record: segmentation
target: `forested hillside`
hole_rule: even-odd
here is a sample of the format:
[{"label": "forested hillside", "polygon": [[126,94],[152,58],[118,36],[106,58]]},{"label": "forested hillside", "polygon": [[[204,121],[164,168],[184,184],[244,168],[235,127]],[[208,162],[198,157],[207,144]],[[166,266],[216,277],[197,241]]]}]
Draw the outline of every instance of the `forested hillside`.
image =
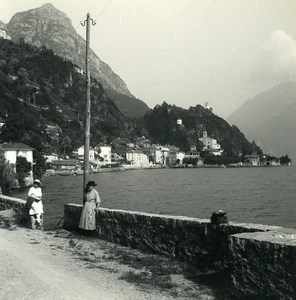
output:
[{"label": "forested hillside", "polygon": [[[85,80],[79,69],[70,62],[56,55],[44,47],[37,48],[25,43],[16,44],[7,40],[0,39],[0,117],[6,122],[2,129],[1,142],[13,141],[26,143],[41,152],[48,153],[68,154],[83,144],[83,129],[85,105]],[[117,107],[106,95],[100,83],[92,78],[91,83],[91,144],[95,145],[102,142],[109,143],[117,137],[131,137],[134,133],[133,122],[122,114]]]},{"label": "forested hillside", "polygon": [[[195,107],[191,107],[187,110],[173,105],[169,105],[165,102],[161,105],[159,105],[145,115],[144,122],[144,126],[147,130],[151,139],[156,143],[176,145],[187,152],[192,145],[196,146],[198,151],[202,149],[202,145],[199,139],[203,136],[203,131],[207,131],[208,136],[217,139],[218,142],[224,150],[224,155],[229,156],[236,156],[254,153],[260,153],[261,149],[254,143],[250,143],[245,137],[243,133],[235,126],[230,126],[225,120],[214,114],[211,110],[207,109],[200,105],[196,105]],[[177,119],[182,119],[182,125],[177,125]]]}]

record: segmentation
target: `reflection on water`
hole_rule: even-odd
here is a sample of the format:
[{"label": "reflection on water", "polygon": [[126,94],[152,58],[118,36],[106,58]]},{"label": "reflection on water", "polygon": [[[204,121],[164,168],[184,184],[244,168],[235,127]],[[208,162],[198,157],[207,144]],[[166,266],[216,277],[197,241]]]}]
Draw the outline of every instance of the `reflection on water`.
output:
[{"label": "reflection on water", "polygon": [[[296,167],[286,167],[246,168],[216,168],[137,170],[105,173],[91,174],[89,180],[95,180],[102,200],[102,207],[155,213],[160,214],[181,215],[200,218],[210,218],[212,212],[221,209],[227,211],[229,221],[256,223],[296,228],[296,189],[295,184],[296,180]],[[45,224],[47,229],[53,228],[63,215],[64,203],[82,203],[82,176],[54,176],[43,179],[44,204],[46,213]],[[25,199],[27,190],[19,193],[18,197]]]}]

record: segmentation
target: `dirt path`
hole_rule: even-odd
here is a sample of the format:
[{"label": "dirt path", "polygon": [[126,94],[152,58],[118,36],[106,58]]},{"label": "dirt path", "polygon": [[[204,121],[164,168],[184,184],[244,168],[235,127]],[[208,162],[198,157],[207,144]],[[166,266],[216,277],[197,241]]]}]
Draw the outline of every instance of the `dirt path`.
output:
[{"label": "dirt path", "polygon": [[100,299],[104,300],[113,299],[170,299],[162,295],[149,294],[136,290],[134,286],[123,281],[118,281],[117,276],[106,271],[102,270],[94,272],[94,269],[83,268],[82,263],[76,262],[64,251],[62,246],[52,241],[52,236],[49,237],[46,233],[21,229],[10,230],[0,229],[0,267],[1,273],[0,278],[0,299]]},{"label": "dirt path", "polygon": [[180,264],[172,260],[154,255],[144,254],[139,251],[116,245],[97,239],[83,236],[63,230],[51,231],[35,231],[9,224],[7,217],[3,223],[3,212],[0,212],[0,299],[10,300],[19,299],[43,299],[58,300],[62,299],[131,300],[163,300],[174,299],[178,300],[199,299],[228,299],[217,297],[217,292],[203,283],[189,278]]}]

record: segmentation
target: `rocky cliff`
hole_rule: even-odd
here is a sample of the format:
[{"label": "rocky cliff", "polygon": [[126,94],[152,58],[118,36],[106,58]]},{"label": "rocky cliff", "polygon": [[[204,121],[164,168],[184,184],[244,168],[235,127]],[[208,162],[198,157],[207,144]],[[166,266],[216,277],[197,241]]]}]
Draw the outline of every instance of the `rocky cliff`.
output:
[{"label": "rocky cliff", "polygon": [[[38,46],[45,46],[59,55],[68,59],[82,68],[84,68],[85,60],[85,40],[77,34],[73,26],[71,21],[66,14],[58,10],[51,4],[46,4],[38,8],[15,14],[7,25],[8,32],[12,37],[13,41],[18,42],[20,38],[23,38],[25,42]],[[125,95],[132,96],[123,80],[116,74],[112,70],[109,66],[105,63],[91,50],[90,52],[91,68],[92,75],[100,81],[104,87],[117,91],[117,92]]]},{"label": "rocky cliff", "polygon": [[[85,41],[81,36],[77,34],[70,20],[65,13],[61,12],[51,4],[46,4],[40,7],[23,12],[16,13],[7,25],[7,29],[14,42],[19,42],[21,38],[25,42],[38,47],[43,46],[53,50],[57,54],[71,61],[82,69],[85,67]],[[91,75],[101,83],[106,91],[113,91],[118,94],[125,96],[125,103],[116,103],[117,99],[112,99],[117,106],[133,106],[133,104],[129,104],[130,99],[137,100],[129,91],[124,81],[118,75],[113,72],[109,65],[104,62],[91,49],[90,54],[90,65]],[[139,114],[136,111],[132,117],[143,115],[142,110],[146,112],[149,108],[145,103],[139,100],[139,104],[141,108]]]},{"label": "rocky cliff", "polygon": [[3,22],[0,20],[0,28],[6,29],[7,27],[7,25]]}]

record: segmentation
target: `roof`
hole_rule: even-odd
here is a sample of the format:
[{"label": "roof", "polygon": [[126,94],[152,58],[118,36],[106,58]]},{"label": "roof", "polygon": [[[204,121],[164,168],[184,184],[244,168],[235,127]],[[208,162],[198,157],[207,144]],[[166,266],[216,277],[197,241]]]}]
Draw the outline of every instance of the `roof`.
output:
[{"label": "roof", "polygon": [[[76,151],[78,151],[78,149],[83,149],[84,151],[84,146],[80,146]],[[89,149],[90,150],[94,150],[94,148],[90,146]]]},{"label": "roof", "polygon": [[0,144],[0,150],[5,151],[18,151],[22,150],[31,151],[35,150],[35,149],[25,144],[21,143],[2,143],[4,144]]},{"label": "roof", "polygon": [[71,166],[75,166],[80,164],[81,163],[77,160],[53,160],[51,163],[51,165],[56,165]]},{"label": "roof", "polygon": [[127,155],[129,153],[139,153],[143,154],[143,151],[137,150],[128,150],[126,151]]},{"label": "roof", "polygon": [[245,158],[258,158],[261,156],[256,154],[252,154],[250,155],[245,155]]}]

